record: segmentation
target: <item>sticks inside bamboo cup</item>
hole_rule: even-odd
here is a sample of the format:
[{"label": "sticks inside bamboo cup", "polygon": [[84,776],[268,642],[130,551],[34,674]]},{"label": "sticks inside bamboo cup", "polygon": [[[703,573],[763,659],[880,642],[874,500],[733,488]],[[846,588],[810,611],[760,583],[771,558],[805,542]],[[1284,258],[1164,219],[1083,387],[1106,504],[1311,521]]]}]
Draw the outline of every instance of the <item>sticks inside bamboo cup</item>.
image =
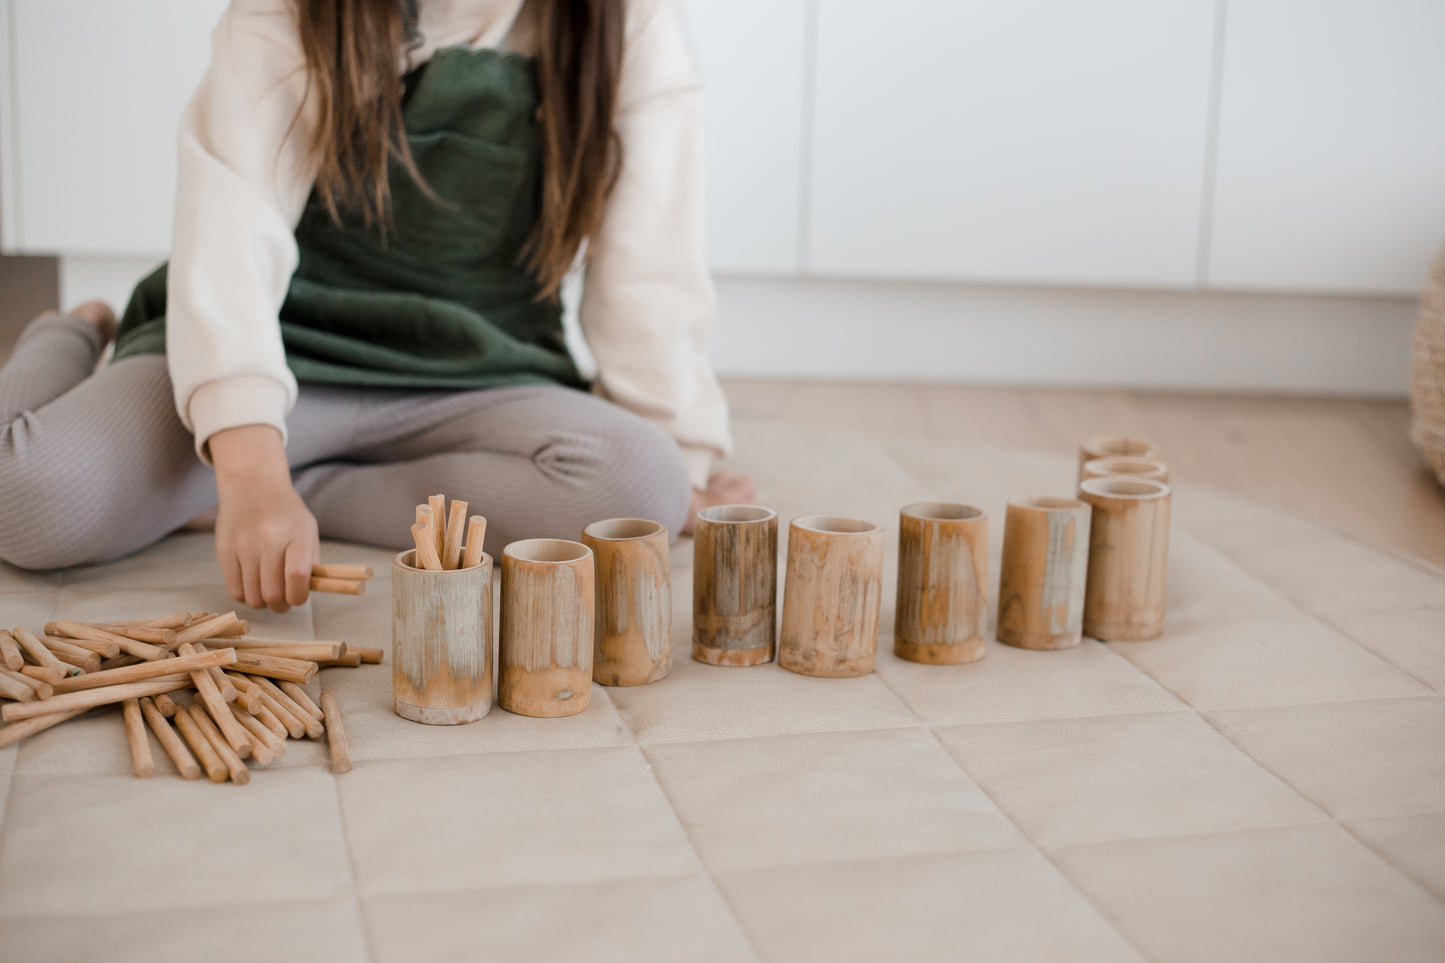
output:
[{"label": "sticks inside bamboo cup", "polygon": [[880,527],[865,521],[834,516],[814,515],[794,519],[789,528],[782,628],[779,638],[778,661],[783,668],[805,675],[824,677],[849,677],[873,672],[876,656],[885,534]]},{"label": "sticks inside bamboo cup", "polygon": [[1103,458],[1093,459],[1084,463],[1081,470],[1080,481],[1095,477],[1131,476],[1166,482],[1170,479],[1168,466],[1160,459],[1128,456],[1111,456]]},{"label": "sticks inside bamboo cup", "polygon": [[1159,450],[1154,444],[1146,440],[1120,436],[1100,435],[1089,438],[1081,444],[1079,451],[1079,467],[1081,479],[1084,464],[1092,460],[1115,456],[1123,456],[1154,459],[1159,459]]},{"label": "sticks inside bamboo cup", "polygon": [[129,699],[122,703],[124,723],[127,735],[127,740],[134,770],[137,778],[149,778],[154,775],[155,767],[146,734],[146,729],[138,699]]},{"label": "sticks inside bamboo cup", "polygon": [[531,539],[511,543],[503,549],[498,703],[509,712],[536,717],[570,716],[586,709],[590,701],[595,625],[595,576],[593,552],[584,544],[560,539]]},{"label": "sticks inside bamboo cup", "polygon": [[1171,491],[1163,482],[1131,477],[1088,478],[1080,486],[1080,499],[1093,507],[1083,623],[1084,634],[1108,641],[1137,641],[1157,638],[1163,631]]},{"label": "sticks inside bamboo cup", "polygon": [[[420,570],[415,565],[417,551],[405,551],[394,556],[392,578],[393,707],[398,716],[428,725],[455,725],[473,722],[489,713],[492,702],[493,670],[492,559],[485,554],[475,567],[449,570]],[[429,547],[423,538],[422,549]]]},{"label": "sticks inside bamboo cup", "polygon": [[465,551],[461,564],[462,568],[468,568],[479,563],[484,549],[484,541],[487,522],[486,517],[479,515],[472,515],[469,520],[466,534]]},{"label": "sticks inside bamboo cup", "polygon": [[1010,500],[1007,505],[1000,581],[997,638],[1007,644],[1030,649],[1061,649],[1080,644],[1090,528],[1090,506],[1072,498],[1027,497]]},{"label": "sticks inside bamboo cup", "polygon": [[914,503],[899,511],[899,555],[895,614],[894,649],[898,657],[925,664],[961,664],[981,659],[986,653],[988,558],[988,524],[986,514],[973,506],[944,503]]},{"label": "sticks inside bamboo cup", "polygon": [[642,519],[611,519],[587,525],[581,539],[594,553],[596,595],[593,681],[610,686],[644,685],[665,678],[671,670],[671,590],[668,530],[658,522]]},{"label": "sticks inside bamboo cup", "polygon": [[693,612],[692,658],[702,663],[725,666],[751,666],[771,661],[775,657],[777,610],[777,512],[759,506],[731,505],[707,508],[696,513],[694,543]]}]

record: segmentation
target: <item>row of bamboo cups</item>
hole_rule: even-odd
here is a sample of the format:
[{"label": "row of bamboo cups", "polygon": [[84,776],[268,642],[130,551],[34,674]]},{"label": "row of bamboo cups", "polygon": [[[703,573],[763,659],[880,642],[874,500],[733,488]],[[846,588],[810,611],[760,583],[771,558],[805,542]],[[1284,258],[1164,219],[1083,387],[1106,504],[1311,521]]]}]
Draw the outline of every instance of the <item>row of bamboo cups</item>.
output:
[{"label": "row of bamboo cups", "polygon": [[[644,519],[612,519],[588,525],[579,540],[535,539],[513,542],[502,550],[497,701],[507,711],[537,717],[568,716],[588,708],[591,682],[615,686],[643,685],[665,678],[671,667],[671,595],[667,529]],[[1026,648],[1057,649],[1079,644],[1083,634],[1111,641],[1150,639],[1162,632],[1170,502],[1167,471],[1149,445],[1110,438],[1114,451],[1094,440],[1081,450],[1078,498],[1026,497],[1007,502],[996,635],[1001,642]],[[882,589],[884,531],[870,522],[828,515],[801,516],[790,523],[780,630],[777,621],[778,516],[761,506],[735,505],[703,509],[695,521],[692,655],[697,661],[722,666],[751,666],[775,660],[786,670],[817,677],[858,677],[874,669]],[[492,706],[493,560],[487,554],[473,567],[440,571],[419,569],[410,550],[393,557],[393,709],[404,718],[441,726],[473,722]],[[984,656],[987,630],[988,520],[983,510],[958,503],[917,503],[900,510],[894,653],[927,665],[968,663]]]}]

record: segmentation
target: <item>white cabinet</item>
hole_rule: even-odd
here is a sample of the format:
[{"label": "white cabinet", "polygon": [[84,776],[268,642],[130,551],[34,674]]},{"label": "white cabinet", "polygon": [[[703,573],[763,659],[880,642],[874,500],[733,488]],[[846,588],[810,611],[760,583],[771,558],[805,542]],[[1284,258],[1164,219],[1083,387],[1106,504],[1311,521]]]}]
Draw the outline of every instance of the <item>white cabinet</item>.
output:
[{"label": "white cabinet", "polygon": [[119,3],[109,0],[10,0],[12,106],[9,169],[2,172],[18,187],[15,211],[9,215],[9,246],[27,251],[96,254],[163,254],[169,247],[176,164],[175,133],[181,110],[209,61],[209,31],[226,5],[224,0],[154,0]]},{"label": "white cabinet", "polygon": [[828,0],[818,4],[816,82],[810,224],[806,268],[812,274],[1091,285],[1195,286],[1213,38],[1214,0],[1093,0],[1016,0],[1012,2],[911,0]]},{"label": "white cabinet", "polygon": [[799,231],[802,170],[806,0],[684,0],[682,7],[703,89],[706,136],[708,247],[710,264],[718,271],[742,274],[795,274],[799,269]]},{"label": "white cabinet", "polygon": [[1412,294],[1422,286],[1430,260],[1445,238],[1445,3],[1440,0],[1230,0],[1227,13],[1214,211],[1207,282],[1213,287]]}]

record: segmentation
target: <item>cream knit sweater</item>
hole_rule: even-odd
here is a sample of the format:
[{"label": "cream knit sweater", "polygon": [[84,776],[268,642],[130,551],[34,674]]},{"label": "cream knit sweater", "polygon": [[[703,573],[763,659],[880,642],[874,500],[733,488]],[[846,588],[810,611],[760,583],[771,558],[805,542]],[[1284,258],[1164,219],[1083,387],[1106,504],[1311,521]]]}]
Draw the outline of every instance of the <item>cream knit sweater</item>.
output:
[{"label": "cream knit sweater", "polygon": [[[299,257],[293,234],[316,175],[303,156],[314,116],[302,109],[307,79],[289,0],[234,0],[213,33],[212,62],[184,114],[179,131],[179,178],[168,286],[167,342],[176,406],[204,460],[211,435],[241,425],[270,424],[281,430],[298,394],[296,382],[286,365],[277,315]],[[579,321],[598,366],[596,393],[660,425],[682,447],[694,485],[703,487],[713,460],[730,450],[727,405],[704,352],[715,300],[704,257],[700,90],[678,28],[664,0],[629,0],[617,125],[623,148],[623,166],[599,231],[590,241]],[[533,40],[522,0],[423,0],[419,14],[424,46],[410,55],[411,68],[443,46],[530,48]]]}]

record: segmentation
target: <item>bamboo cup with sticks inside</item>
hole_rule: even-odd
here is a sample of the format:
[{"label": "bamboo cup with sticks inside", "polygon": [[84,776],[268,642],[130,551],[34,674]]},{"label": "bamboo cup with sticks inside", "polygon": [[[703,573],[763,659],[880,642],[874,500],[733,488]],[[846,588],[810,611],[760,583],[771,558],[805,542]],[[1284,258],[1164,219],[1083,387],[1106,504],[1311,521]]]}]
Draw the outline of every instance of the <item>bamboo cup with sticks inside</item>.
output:
[{"label": "bamboo cup with sticks inside", "polygon": [[568,716],[584,711],[590,702],[595,632],[595,577],[593,552],[586,545],[568,540],[539,538],[513,542],[504,548],[502,558],[501,619],[498,699],[502,708],[517,714],[538,717]]},{"label": "bamboo cup with sticks inside", "polygon": [[671,668],[671,585],[669,555],[669,532],[662,524],[645,519],[625,518],[595,522],[584,529],[581,542],[593,551],[596,589],[595,616],[596,620],[592,678],[598,684],[613,686],[645,685],[668,676]]},{"label": "bamboo cup with sticks inside", "polygon": [[492,702],[493,668],[492,559],[484,554],[472,566],[438,571],[417,566],[417,550],[407,550],[392,557],[393,709],[400,717],[430,725],[456,725],[477,721],[489,712]]},{"label": "bamboo cup with sticks inside", "polygon": [[1007,503],[998,605],[997,638],[1008,645],[1034,649],[1063,649],[1080,644],[1082,637],[1082,623],[1090,532],[1090,506],[1073,498],[1025,497],[1011,500]]},{"label": "bamboo cup with sticks inside", "polygon": [[1171,488],[1159,481],[1129,477],[1088,478],[1080,486],[1080,499],[1093,507],[1083,621],[1084,634],[1110,641],[1139,641],[1157,638],[1163,629],[1171,498]]},{"label": "bamboo cup with sticks inside", "polygon": [[1099,435],[1088,439],[1079,446],[1079,479],[1083,478],[1083,467],[1087,462],[1097,459],[1118,456],[1140,458],[1159,459],[1158,447],[1146,440],[1121,436]]},{"label": "bamboo cup with sticks inside", "polygon": [[1110,456],[1103,458],[1093,459],[1084,463],[1081,470],[1080,481],[1090,478],[1124,476],[1144,478],[1168,483],[1169,477],[1168,465],[1156,458],[1149,458],[1129,456]]},{"label": "bamboo cup with sticks inside", "polygon": [[986,514],[973,506],[945,503],[915,503],[900,511],[898,579],[895,612],[894,651],[901,659],[928,664],[960,664],[982,659],[986,650],[988,555],[988,526]]},{"label": "bamboo cup with sticks inside", "polygon": [[813,514],[794,519],[789,528],[783,616],[778,651],[779,665],[796,673],[820,677],[848,677],[872,673],[876,657],[884,548],[884,529],[863,520]]},{"label": "bamboo cup with sticks inside", "polygon": [[771,661],[776,654],[777,590],[777,512],[760,506],[732,505],[705,508],[695,516],[692,659],[708,664],[726,666],[751,666]]}]

